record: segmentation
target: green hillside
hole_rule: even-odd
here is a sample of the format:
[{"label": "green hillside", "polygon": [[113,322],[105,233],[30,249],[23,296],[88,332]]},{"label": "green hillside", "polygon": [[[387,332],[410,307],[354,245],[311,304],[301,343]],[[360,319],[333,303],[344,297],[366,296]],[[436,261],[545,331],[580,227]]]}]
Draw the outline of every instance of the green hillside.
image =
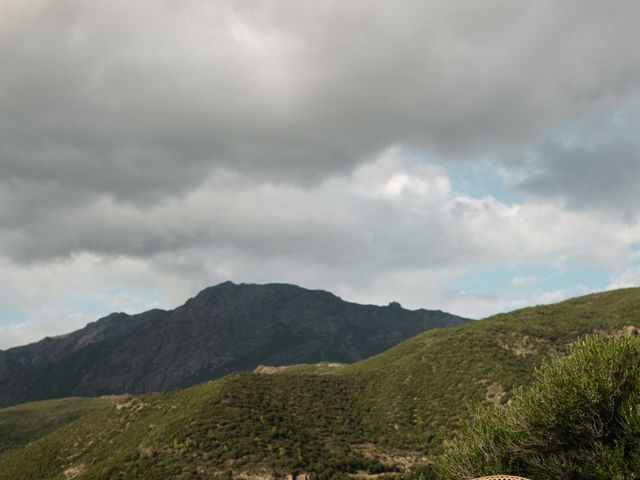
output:
[{"label": "green hillside", "polygon": [[349,366],[326,365],[297,366],[270,374],[240,373],[182,391],[129,397],[112,407],[101,409],[61,428],[0,461],[0,479],[197,478],[265,478],[306,473],[312,478],[340,478],[341,473],[368,473],[400,476],[417,465],[428,463],[440,450],[445,437],[456,430],[470,403],[480,402],[502,404],[508,402],[515,387],[530,382],[533,370],[545,356],[567,353],[575,341],[589,334],[613,336],[640,325],[640,289],[626,289],[581,297],[553,305],[528,308],[460,326],[430,331],[415,337],[382,354]]},{"label": "green hillside", "polygon": [[70,423],[87,414],[97,409],[111,404],[112,400],[104,398],[66,398],[62,399],[36,402],[0,409],[0,458],[21,447],[49,433],[66,424]]}]

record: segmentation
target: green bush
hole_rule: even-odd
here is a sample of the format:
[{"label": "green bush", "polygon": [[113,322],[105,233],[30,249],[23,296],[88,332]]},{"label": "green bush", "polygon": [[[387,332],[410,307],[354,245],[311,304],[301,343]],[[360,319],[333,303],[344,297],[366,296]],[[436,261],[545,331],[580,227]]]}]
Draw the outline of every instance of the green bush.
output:
[{"label": "green bush", "polygon": [[545,363],[536,371],[534,385],[516,393],[512,403],[502,408],[478,407],[472,414],[453,441],[448,444],[440,460],[440,478],[458,480],[499,473],[515,474],[539,480],[574,479],[640,479],[640,337],[623,337],[614,340],[590,337],[575,345],[570,356]]}]

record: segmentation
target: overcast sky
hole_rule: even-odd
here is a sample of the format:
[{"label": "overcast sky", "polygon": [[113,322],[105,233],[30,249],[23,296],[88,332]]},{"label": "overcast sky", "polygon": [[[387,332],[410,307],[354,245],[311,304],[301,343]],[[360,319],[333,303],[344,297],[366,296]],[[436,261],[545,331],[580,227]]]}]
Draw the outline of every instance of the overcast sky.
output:
[{"label": "overcast sky", "polygon": [[476,318],[526,305],[556,301],[576,294],[640,284],[640,2],[633,0],[482,0],[315,1],[283,0],[0,0],[0,349],[71,331],[112,311],[138,312],[152,307],[175,307],[204,287],[227,280],[238,282],[286,282],[329,290],[348,300],[379,304],[395,300],[410,308],[437,308]]}]

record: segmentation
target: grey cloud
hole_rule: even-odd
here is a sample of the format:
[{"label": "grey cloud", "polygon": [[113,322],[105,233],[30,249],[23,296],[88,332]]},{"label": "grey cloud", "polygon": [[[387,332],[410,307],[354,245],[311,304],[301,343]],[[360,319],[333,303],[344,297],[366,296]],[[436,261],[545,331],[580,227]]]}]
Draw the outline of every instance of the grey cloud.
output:
[{"label": "grey cloud", "polygon": [[529,160],[527,178],[517,187],[522,191],[543,198],[556,198],[561,200],[570,208],[578,210],[599,210],[610,213],[616,213],[630,220],[638,220],[640,213],[640,190],[637,183],[640,178],[640,143],[635,139],[626,139],[589,146],[581,145],[564,146],[556,143],[549,144],[535,152],[534,157]]},{"label": "grey cloud", "polygon": [[[442,167],[428,166],[399,154],[386,154],[374,164],[361,167],[352,175],[311,186],[272,184],[256,185],[238,174],[218,173],[186,195],[151,204],[134,204],[103,197],[74,204],[69,199],[43,215],[33,214],[26,224],[4,222],[0,234],[0,289],[10,308],[15,306],[33,325],[0,326],[5,346],[35,339],[45,334],[62,333],[96,317],[78,314],[84,307],[76,302],[100,291],[110,298],[116,291],[143,297],[146,289],[165,306],[175,306],[203,287],[227,279],[252,282],[283,281],[332,290],[350,300],[381,303],[397,300],[410,307],[428,306],[478,316],[530,302],[513,303],[507,298],[482,299],[448,291],[454,278],[483,268],[553,265],[560,259],[605,267],[609,271],[624,268],[634,229],[611,219],[574,214],[544,203],[508,206],[490,198],[470,198],[453,192]],[[116,307],[104,306],[106,313]],[[0,212],[7,206],[0,201]]]},{"label": "grey cloud", "polygon": [[608,2],[605,13],[601,2],[538,2],[534,4],[495,0],[476,6],[441,1],[373,2],[362,3],[326,2],[321,6],[289,1],[248,2],[146,1],[49,2],[8,2],[0,35],[0,59],[4,71],[0,84],[0,166],[3,178],[48,179],[70,188],[90,190],[128,200],[184,193],[216,167],[230,168],[259,179],[311,182],[350,170],[372,154],[394,143],[432,149],[442,156],[486,155],[530,143],[557,125],[593,111],[607,111],[638,90],[638,38],[635,21],[640,9],[634,2]]},{"label": "grey cloud", "polygon": [[[559,128],[587,117],[607,117],[639,93],[638,2],[558,1],[520,2],[492,0],[478,4],[433,0],[310,3],[294,1],[137,1],[9,0],[0,6],[0,220],[0,245],[4,254],[21,261],[46,260],[79,252],[146,257],[193,248],[238,249],[248,256],[301,255],[339,264],[340,259],[375,257],[379,244],[403,243],[403,249],[390,249],[383,262],[405,264],[415,261],[445,264],[449,259],[478,253],[454,235],[432,211],[410,219],[382,202],[357,205],[352,197],[339,197],[344,205],[325,192],[312,202],[308,199],[333,179],[345,177],[390,145],[401,145],[443,159],[496,156],[534,145]],[[233,172],[236,192],[212,179]],[[530,191],[544,192],[542,176],[522,186]],[[188,200],[206,189],[218,194],[200,203]],[[261,187],[277,192],[264,196]],[[377,231],[367,225],[383,222]],[[290,188],[307,194],[290,195]]]},{"label": "grey cloud", "polygon": [[[430,170],[411,162],[395,164],[386,160],[354,176],[309,188],[277,185],[255,186],[238,177],[226,176],[209,181],[187,197],[153,205],[133,205],[106,199],[91,203],[61,207],[28,223],[0,230],[0,251],[20,262],[70,257],[83,252],[107,258],[128,257],[156,263],[158,258],[189,257],[196,272],[199,265],[213,258],[223,264],[249,262],[255,275],[258,264],[295,265],[295,270],[326,271],[355,283],[388,272],[486,267],[505,258],[551,258],[570,247],[574,254],[597,257],[588,250],[596,239],[609,236],[607,232],[594,232],[594,224],[584,219],[573,219],[551,209],[532,207],[510,207],[490,199],[475,199],[459,196],[447,189],[441,170]],[[388,188],[399,173],[412,182],[406,191]],[[548,221],[557,224],[558,232],[547,226]],[[553,244],[548,243],[550,234],[559,237]]]}]

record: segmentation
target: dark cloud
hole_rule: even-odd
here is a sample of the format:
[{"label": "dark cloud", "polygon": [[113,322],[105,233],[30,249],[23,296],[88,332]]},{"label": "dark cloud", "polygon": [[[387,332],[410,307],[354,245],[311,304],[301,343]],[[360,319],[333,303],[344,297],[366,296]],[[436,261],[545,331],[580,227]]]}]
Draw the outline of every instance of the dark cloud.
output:
[{"label": "dark cloud", "polygon": [[637,139],[626,139],[592,146],[549,144],[538,150],[528,163],[526,179],[519,186],[519,190],[544,198],[556,198],[561,200],[570,208],[580,210],[598,210],[621,215],[631,220],[637,220],[640,213],[640,190],[637,183],[640,178],[640,144]]},{"label": "dark cloud", "polygon": [[608,112],[639,89],[637,22],[640,6],[632,2],[518,2],[495,0],[476,5],[442,1],[372,2],[363,3],[325,2],[321,6],[289,1],[246,2],[164,1],[101,1],[93,2],[4,1],[0,33],[0,62],[4,69],[0,82],[0,165],[3,179],[56,183],[70,189],[139,202],[186,193],[216,168],[232,169],[257,180],[312,182],[347,172],[390,144],[405,144],[446,157],[489,155],[533,143],[557,126],[595,112]]}]

